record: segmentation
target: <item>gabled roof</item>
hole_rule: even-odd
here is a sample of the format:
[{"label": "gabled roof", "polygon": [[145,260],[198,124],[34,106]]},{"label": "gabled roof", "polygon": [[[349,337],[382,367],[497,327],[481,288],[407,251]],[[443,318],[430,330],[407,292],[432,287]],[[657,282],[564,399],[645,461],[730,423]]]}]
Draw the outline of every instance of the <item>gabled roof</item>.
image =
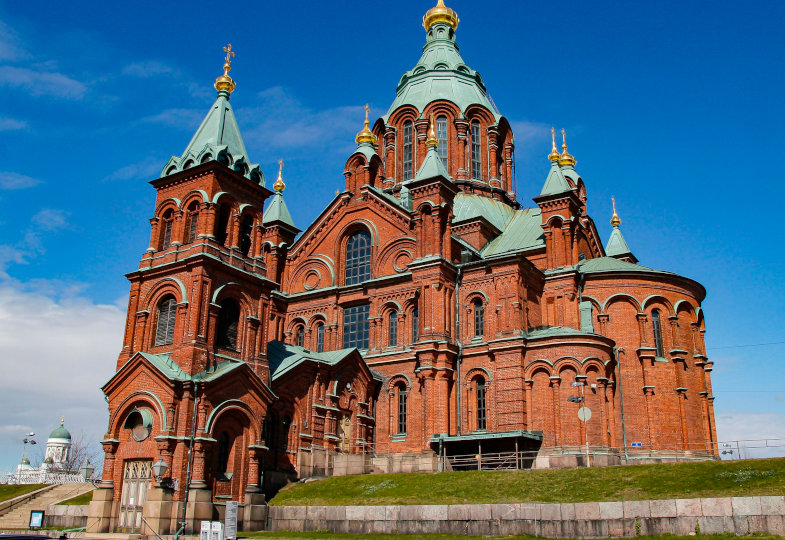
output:
[{"label": "gabled roof", "polygon": [[178,172],[207,161],[216,160],[262,186],[266,184],[259,165],[250,163],[237,122],[226,92],[219,92],[217,99],[204,119],[181,156],[172,156],[162,171],[162,177]]},{"label": "gabled roof", "polygon": [[412,180],[407,180],[404,184],[418,181],[419,180],[438,177],[442,177],[446,179],[450,178],[449,174],[444,164],[438,154],[435,146],[430,146],[427,152],[425,159]]},{"label": "gabled roof", "polygon": [[280,341],[271,341],[268,345],[268,359],[272,381],[276,380],[299,365],[307,361],[332,366],[336,365],[346,358],[359,351],[355,348],[350,348],[333,351],[317,352],[311,351],[298,346],[286,344]]}]

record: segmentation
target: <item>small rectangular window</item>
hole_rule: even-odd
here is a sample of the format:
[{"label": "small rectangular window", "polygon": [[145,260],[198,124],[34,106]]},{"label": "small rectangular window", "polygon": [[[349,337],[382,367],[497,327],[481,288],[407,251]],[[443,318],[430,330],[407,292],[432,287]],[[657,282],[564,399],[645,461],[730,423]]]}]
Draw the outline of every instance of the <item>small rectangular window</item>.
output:
[{"label": "small rectangular window", "polygon": [[410,180],[412,177],[413,148],[412,135],[413,127],[411,122],[406,122],[403,127],[403,181]]},{"label": "small rectangular window", "polygon": [[397,339],[398,321],[396,312],[391,312],[389,319],[389,346],[392,347],[397,345]]},{"label": "small rectangular window", "polygon": [[448,127],[447,118],[443,116],[437,118],[436,123],[436,127],[438,143],[437,149],[438,155],[447,169],[448,165]]},{"label": "small rectangular window", "polygon": [[367,350],[369,346],[369,304],[350,307],[344,310],[343,333],[343,348],[355,348]]},{"label": "small rectangular window", "polygon": [[471,154],[472,174],[472,178],[478,180],[482,180],[481,159],[481,140],[480,125],[478,121],[473,121],[471,125]]},{"label": "small rectangular window", "polygon": [[324,352],[324,325],[320,323],[317,327],[317,343],[316,348],[317,352]]},{"label": "small rectangular window", "polygon": [[164,232],[163,237],[162,250],[165,250],[169,248],[171,244],[172,226],[173,224],[171,219],[164,220]]},{"label": "small rectangular window", "polygon": [[407,431],[407,391],[400,387],[399,386],[397,391],[398,397],[398,434],[405,434]]}]

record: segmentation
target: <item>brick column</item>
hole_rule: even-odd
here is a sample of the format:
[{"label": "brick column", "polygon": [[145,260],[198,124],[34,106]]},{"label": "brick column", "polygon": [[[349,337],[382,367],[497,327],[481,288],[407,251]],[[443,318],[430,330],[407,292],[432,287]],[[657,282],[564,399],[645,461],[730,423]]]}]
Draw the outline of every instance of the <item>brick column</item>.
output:
[{"label": "brick column", "polygon": [[533,379],[524,379],[524,394],[525,416],[523,424],[525,430],[532,430],[532,395]]},{"label": "brick column", "polygon": [[557,376],[551,376],[549,377],[551,384],[552,392],[554,427],[554,446],[558,446],[562,445],[561,432],[560,403],[560,387],[561,377]]},{"label": "brick column", "polygon": [[457,166],[456,169],[455,178],[464,180],[469,178],[467,163],[467,147],[469,123],[464,119],[457,119],[454,123],[456,127],[458,143],[457,156],[455,162]]}]

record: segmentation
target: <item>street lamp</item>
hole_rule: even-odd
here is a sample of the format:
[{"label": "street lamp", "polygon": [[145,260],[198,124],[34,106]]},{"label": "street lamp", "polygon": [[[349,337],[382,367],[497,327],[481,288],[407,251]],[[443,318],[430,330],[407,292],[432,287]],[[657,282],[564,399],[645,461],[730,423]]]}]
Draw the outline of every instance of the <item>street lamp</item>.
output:
[{"label": "street lamp", "polygon": [[167,465],[161,457],[152,467],[154,475],[157,481],[161,482],[164,475],[168,469]]},{"label": "street lamp", "polygon": [[95,469],[90,462],[89,458],[85,458],[79,469],[83,479],[86,483],[90,479],[91,479]]}]

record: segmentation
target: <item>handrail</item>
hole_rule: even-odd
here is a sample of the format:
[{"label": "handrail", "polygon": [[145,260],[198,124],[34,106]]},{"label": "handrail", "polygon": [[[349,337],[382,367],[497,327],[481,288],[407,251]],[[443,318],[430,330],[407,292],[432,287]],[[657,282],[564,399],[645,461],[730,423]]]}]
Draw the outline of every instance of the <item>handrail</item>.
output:
[{"label": "handrail", "polygon": [[162,540],[161,536],[160,536],[156,530],[152,528],[152,527],[143,516],[140,516],[143,523],[145,525],[149,528],[156,537],[158,540]]}]

